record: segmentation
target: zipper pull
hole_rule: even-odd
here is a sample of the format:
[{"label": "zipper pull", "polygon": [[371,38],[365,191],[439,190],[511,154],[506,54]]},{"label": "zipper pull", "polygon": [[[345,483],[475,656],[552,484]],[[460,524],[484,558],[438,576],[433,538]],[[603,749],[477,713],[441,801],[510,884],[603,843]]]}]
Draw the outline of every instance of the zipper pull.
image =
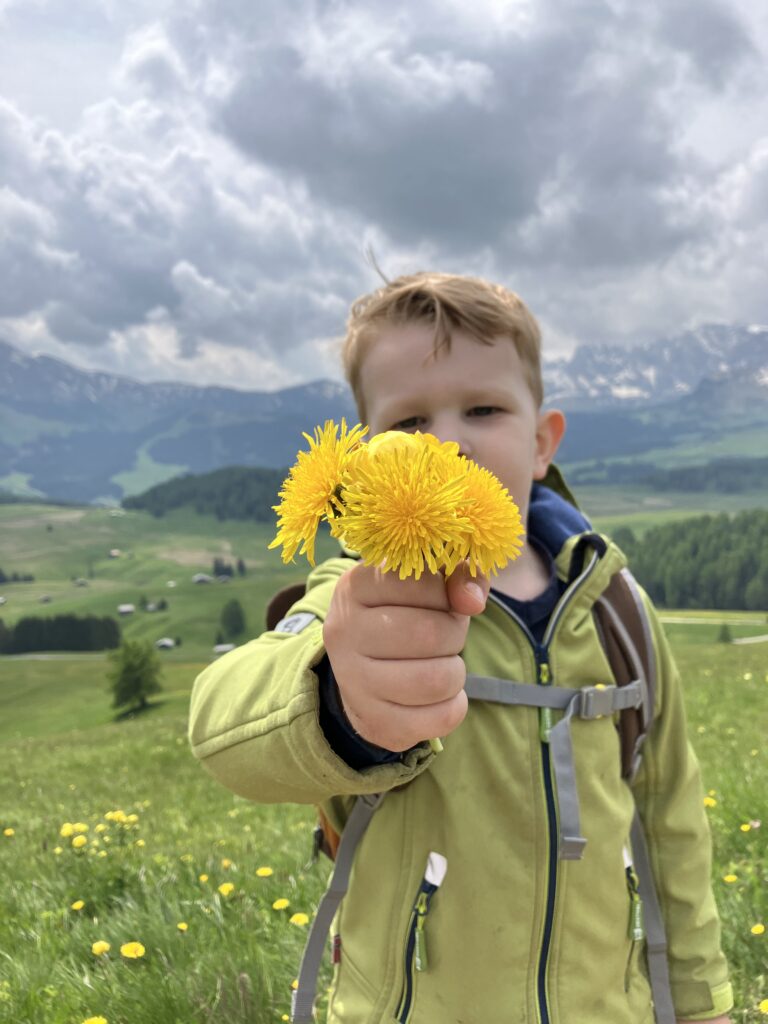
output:
[{"label": "zipper pull", "polygon": [[630,907],[629,938],[634,942],[640,941],[645,937],[643,907],[639,892],[639,883],[634,868],[628,867],[627,872],[628,885],[630,893]]},{"label": "zipper pull", "polygon": [[[553,726],[552,708],[543,707],[539,709],[539,729],[540,741],[543,743],[549,743],[550,733]],[[537,653],[537,663],[538,681],[540,685],[549,686],[552,681],[549,663],[545,660],[540,660],[538,651]]]},{"label": "zipper pull", "polygon": [[423,892],[418,895],[416,906],[416,911],[417,915],[415,937],[414,963],[417,971],[426,971],[428,966],[427,960],[425,924],[428,909],[427,894]]}]

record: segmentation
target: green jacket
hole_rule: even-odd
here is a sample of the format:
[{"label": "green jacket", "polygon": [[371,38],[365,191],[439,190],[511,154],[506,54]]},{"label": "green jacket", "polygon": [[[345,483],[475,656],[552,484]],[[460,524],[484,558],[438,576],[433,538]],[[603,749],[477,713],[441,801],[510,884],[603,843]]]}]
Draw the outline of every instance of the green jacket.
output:
[{"label": "green jacket", "polygon": [[[192,694],[190,736],[193,752],[223,785],[252,801],[321,804],[340,830],[357,794],[388,792],[357,850],[349,891],[333,929],[341,935],[341,958],[335,969],[328,1019],[332,1024],[407,1021],[411,1024],[478,1024],[489,1021],[547,1024],[652,1024],[653,1014],[640,943],[629,938],[633,896],[628,881],[629,832],[636,800],[642,814],[668,936],[674,1002],[678,1016],[703,1018],[725,1012],[733,1005],[727,966],[720,949],[720,927],[710,885],[711,851],[698,764],[688,743],[680,680],[662,631],[649,604],[659,671],[654,726],[645,746],[643,766],[631,789],[621,777],[618,733],[611,719],[572,722],[572,733],[585,853],[580,861],[554,861],[548,748],[540,742],[538,710],[473,701],[462,725],[444,740],[444,752],[434,755],[426,744],[407,753],[401,762],[354,772],[332,751],[319,725],[317,664],[324,655],[322,624],[338,577],[356,562],[336,557],[310,573],[306,596],[291,610],[317,616],[300,634],[269,632],[217,660],[198,677]],[[611,544],[590,577],[561,600],[568,602],[553,634],[549,655],[553,684],[573,688],[613,680],[591,614],[593,604],[625,557]],[[513,616],[492,600],[485,611],[471,622],[463,655],[469,673],[537,683],[535,650]],[[431,851],[447,858],[445,880],[415,917],[413,910]],[[570,538],[556,559],[558,573],[566,579],[576,537]],[[426,969],[415,971],[414,955],[427,950]],[[410,937],[418,926],[419,950]]]}]

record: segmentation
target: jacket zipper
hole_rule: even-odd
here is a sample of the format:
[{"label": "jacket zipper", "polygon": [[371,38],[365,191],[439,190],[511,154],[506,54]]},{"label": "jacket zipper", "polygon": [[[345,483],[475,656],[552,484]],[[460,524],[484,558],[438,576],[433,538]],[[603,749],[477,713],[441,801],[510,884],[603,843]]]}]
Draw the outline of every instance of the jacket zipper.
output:
[{"label": "jacket zipper", "polygon": [[[539,732],[543,782],[545,794],[548,829],[548,859],[546,904],[543,931],[536,974],[537,998],[537,1015],[539,1024],[551,1024],[547,992],[548,965],[552,936],[556,896],[558,861],[558,833],[556,808],[549,743],[549,736],[552,726],[552,711],[548,708],[541,708],[539,716]],[[490,598],[517,622],[531,645],[534,654],[537,685],[552,685],[553,681],[549,660],[549,650],[555,630],[567,607],[578,590],[591,574],[601,557],[595,551],[587,566],[562,595],[551,616],[540,645],[525,624],[504,602],[490,594]]]},{"label": "jacket zipper", "polygon": [[633,956],[638,942],[642,941],[645,936],[643,906],[639,891],[639,881],[627,848],[625,847],[623,852],[626,878],[630,904],[628,936],[630,940],[630,947],[625,974],[625,991],[629,991],[629,983]]},{"label": "jacket zipper", "polygon": [[424,971],[428,968],[425,926],[432,899],[444,879],[448,864],[442,855],[431,852],[428,858],[427,866],[412,908],[407,931],[404,960],[404,978],[402,992],[394,1015],[399,1024],[406,1024],[411,1014],[415,984],[415,972]]}]

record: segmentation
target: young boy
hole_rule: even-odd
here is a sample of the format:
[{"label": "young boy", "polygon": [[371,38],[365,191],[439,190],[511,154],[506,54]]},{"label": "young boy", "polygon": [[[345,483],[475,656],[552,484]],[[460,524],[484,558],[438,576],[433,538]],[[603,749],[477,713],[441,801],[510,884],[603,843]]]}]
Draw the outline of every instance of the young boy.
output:
[{"label": "young boy", "polygon": [[[630,830],[636,805],[642,818],[667,936],[674,1019],[725,1022],[733,1002],[710,883],[710,842],[698,769],[687,742],[680,682],[661,629],[649,607],[657,669],[656,715],[631,787],[623,777],[615,716],[571,720],[572,761],[582,832],[563,855],[565,799],[558,789],[550,729],[563,715],[538,707],[467,698],[468,678],[538,686],[577,688],[614,681],[591,609],[625,559],[617,548],[591,530],[551,466],[566,424],[560,411],[543,411],[538,325],[516,294],[481,280],[449,275],[419,274],[395,280],[352,306],[344,352],[346,373],[371,436],[386,430],[423,431],[459,443],[461,454],[494,472],[516,500],[528,531],[521,555],[488,583],[459,568],[449,579],[428,574],[403,580],[342,554],[310,573],[306,593],[280,625],[211,665],[195,682],[189,732],[194,753],[223,785],[254,801],[318,803],[340,832],[358,795],[386,793],[355,850],[349,890],[334,923],[334,979],[327,1020],[336,1024],[397,1021],[406,1024],[479,1024],[488,1020],[538,1024],[653,1024],[654,1011],[641,936]],[[442,736],[445,749],[436,754],[427,740]]]}]

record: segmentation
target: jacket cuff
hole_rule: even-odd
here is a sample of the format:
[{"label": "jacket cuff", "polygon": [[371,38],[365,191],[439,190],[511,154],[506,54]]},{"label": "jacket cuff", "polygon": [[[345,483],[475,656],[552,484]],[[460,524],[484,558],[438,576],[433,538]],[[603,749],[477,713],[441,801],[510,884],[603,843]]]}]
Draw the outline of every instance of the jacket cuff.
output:
[{"label": "jacket cuff", "polygon": [[[676,1011],[679,1020],[702,1021],[711,1020],[726,1014],[734,1008],[734,997],[731,983],[727,982],[712,988],[704,982],[688,982],[672,986],[675,1006],[681,1005],[685,1006],[685,1012]],[[697,1002],[702,1006],[702,1010],[694,1010],[690,1008],[692,1003]]]}]

